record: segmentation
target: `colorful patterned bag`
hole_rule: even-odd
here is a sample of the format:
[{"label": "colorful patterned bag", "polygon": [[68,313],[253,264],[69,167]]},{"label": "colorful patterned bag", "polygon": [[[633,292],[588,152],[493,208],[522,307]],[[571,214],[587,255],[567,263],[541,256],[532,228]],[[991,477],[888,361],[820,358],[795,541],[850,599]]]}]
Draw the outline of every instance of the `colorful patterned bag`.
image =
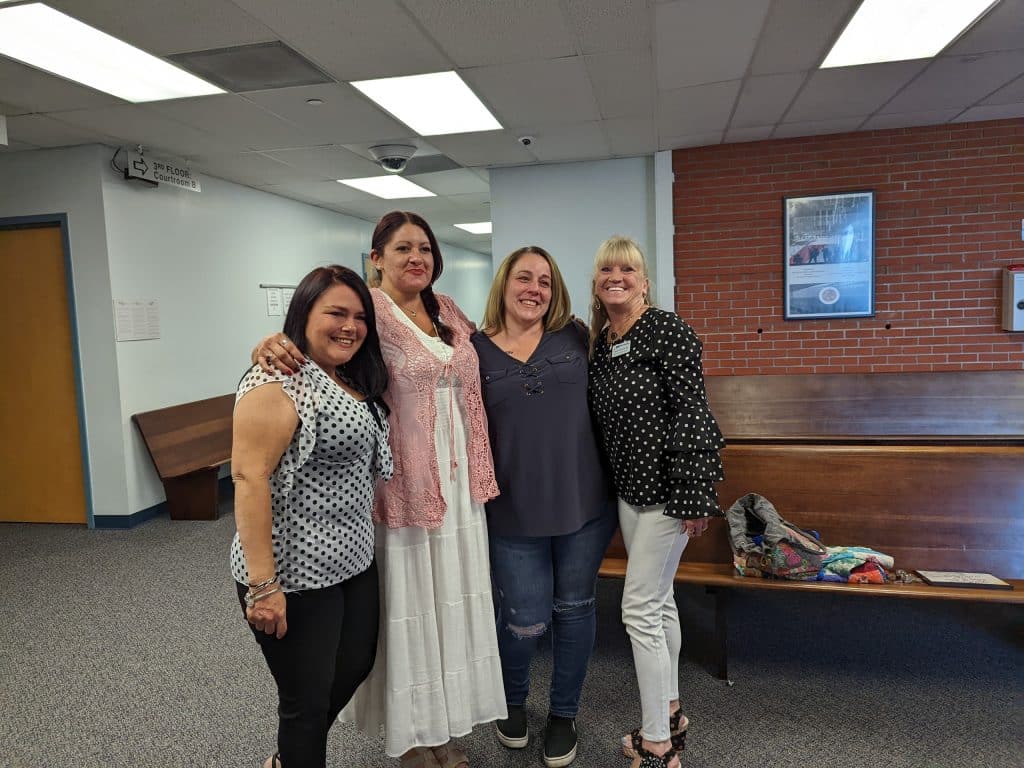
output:
[{"label": "colorful patterned bag", "polygon": [[797,580],[817,580],[827,553],[816,532],[802,530],[785,521],[770,502],[758,494],[750,493],[738,499],[726,513],[736,570],[743,576],[770,577]]}]

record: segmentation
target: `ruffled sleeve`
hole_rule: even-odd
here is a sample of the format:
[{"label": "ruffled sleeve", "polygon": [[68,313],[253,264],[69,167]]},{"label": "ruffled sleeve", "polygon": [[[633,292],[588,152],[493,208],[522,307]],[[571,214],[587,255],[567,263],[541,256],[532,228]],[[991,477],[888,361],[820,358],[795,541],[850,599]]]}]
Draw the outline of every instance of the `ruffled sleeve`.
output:
[{"label": "ruffled sleeve", "polygon": [[725,445],[725,441],[707,402],[701,362],[702,344],[692,328],[675,315],[668,315],[657,335],[657,351],[664,373],[663,382],[673,416],[665,446],[668,462],[668,476],[673,489],[664,514],[680,518],[690,518],[722,515],[713,483],[725,479],[719,452]]},{"label": "ruffled sleeve", "polygon": [[374,477],[375,481],[387,481],[392,479],[394,471],[393,455],[390,446],[390,426],[385,408],[378,402],[369,403],[369,408],[374,409],[376,416],[374,420],[378,426],[377,437],[377,448],[373,468]]},{"label": "ruffled sleeve", "polygon": [[316,440],[316,414],[320,404],[321,392],[317,380],[318,367],[308,361],[294,375],[287,376],[276,371],[270,374],[265,373],[258,365],[252,368],[239,385],[236,402],[248,392],[259,386],[271,383],[282,384],[282,390],[292,402],[297,412],[299,423],[296,432],[273,474],[280,492],[286,495],[292,490],[295,472],[304,465],[312,454]]}]

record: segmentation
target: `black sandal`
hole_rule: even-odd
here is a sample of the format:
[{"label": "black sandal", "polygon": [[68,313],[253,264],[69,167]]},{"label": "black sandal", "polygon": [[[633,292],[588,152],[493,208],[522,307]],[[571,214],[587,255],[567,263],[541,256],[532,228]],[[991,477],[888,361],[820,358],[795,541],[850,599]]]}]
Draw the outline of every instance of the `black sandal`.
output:
[{"label": "black sandal", "polygon": [[[682,752],[685,748],[688,731],[689,721],[683,714],[680,707],[671,715],[669,720],[672,748],[677,752]],[[642,745],[641,728],[636,728],[629,734],[629,746],[623,741],[623,752],[626,757],[633,758],[638,754],[638,750]],[[629,752],[632,747],[632,754]],[[682,723],[683,719],[687,722]]]},{"label": "black sandal", "polygon": [[677,751],[672,747],[662,755],[658,755],[643,748],[641,744],[636,753],[640,758],[640,762],[635,768],[668,768],[672,759],[678,757]]}]

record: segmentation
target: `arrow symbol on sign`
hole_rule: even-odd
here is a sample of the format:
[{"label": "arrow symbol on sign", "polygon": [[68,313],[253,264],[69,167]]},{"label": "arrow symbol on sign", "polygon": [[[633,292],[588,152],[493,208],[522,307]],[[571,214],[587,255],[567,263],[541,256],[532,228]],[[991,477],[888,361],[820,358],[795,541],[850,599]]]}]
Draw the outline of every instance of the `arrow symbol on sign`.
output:
[{"label": "arrow symbol on sign", "polygon": [[133,162],[133,166],[135,170],[144,175],[149,171],[149,167],[145,160],[140,158],[140,159]]}]

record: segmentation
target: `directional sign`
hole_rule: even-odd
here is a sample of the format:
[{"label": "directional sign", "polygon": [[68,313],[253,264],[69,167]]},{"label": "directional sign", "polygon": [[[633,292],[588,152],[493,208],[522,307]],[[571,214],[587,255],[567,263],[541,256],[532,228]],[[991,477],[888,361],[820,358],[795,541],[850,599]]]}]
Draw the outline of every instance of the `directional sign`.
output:
[{"label": "directional sign", "polygon": [[134,149],[124,148],[126,160],[125,169],[125,177],[143,179],[148,181],[173,185],[189,191],[201,192],[200,182],[196,174],[182,161],[142,154]]}]

